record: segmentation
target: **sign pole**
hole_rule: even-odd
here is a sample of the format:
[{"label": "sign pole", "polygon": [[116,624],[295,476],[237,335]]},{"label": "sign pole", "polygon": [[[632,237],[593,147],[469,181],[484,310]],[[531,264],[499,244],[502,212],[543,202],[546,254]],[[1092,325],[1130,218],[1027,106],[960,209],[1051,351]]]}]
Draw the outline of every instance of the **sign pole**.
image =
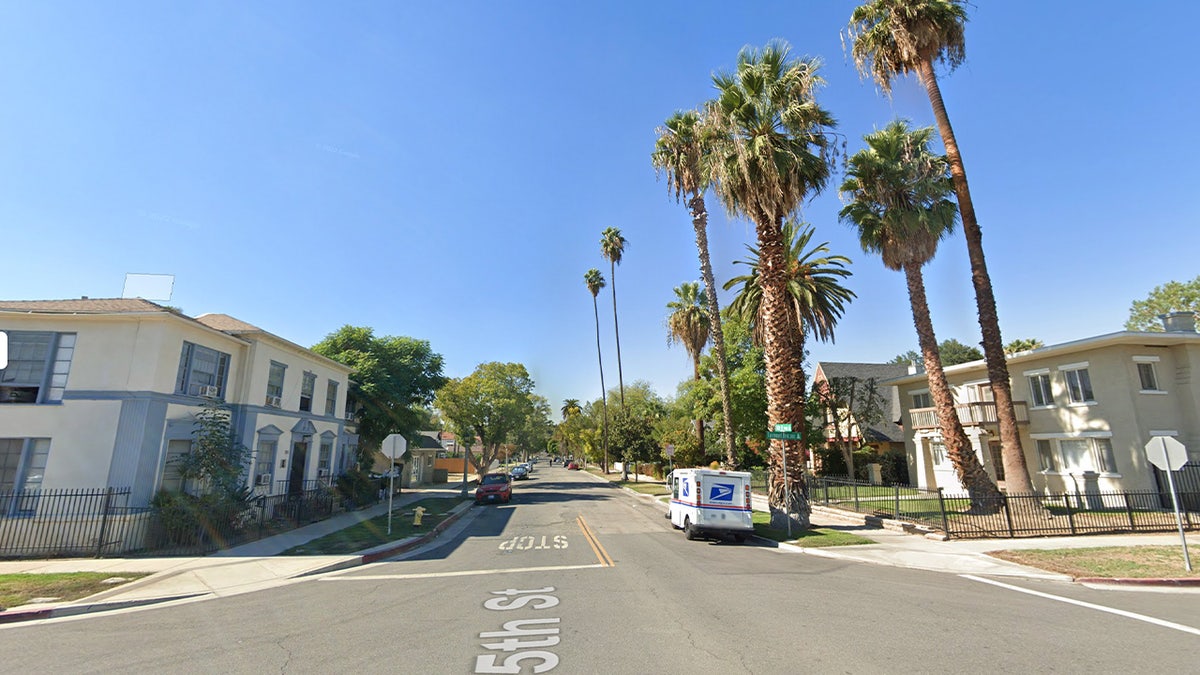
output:
[{"label": "sign pole", "polygon": [[390,536],[392,532],[392,514],[394,495],[395,465],[395,446],[394,443],[392,447],[391,466],[389,472],[389,488],[388,515],[387,534]]},{"label": "sign pole", "polygon": [[787,451],[788,449],[786,440],[781,440],[785,494],[785,508],[787,533],[789,540],[792,538],[791,515],[792,498],[788,476],[787,463]]},{"label": "sign pole", "polygon": [[1168,481],[1171,492],[1175,516],[1183,550],[1185,565],[1187,571],[1192,571],[1192,566],[1186,540],[1181,517],[1176,488],[1172,478],[1173,471],[1168,469],[1167,472]]}]

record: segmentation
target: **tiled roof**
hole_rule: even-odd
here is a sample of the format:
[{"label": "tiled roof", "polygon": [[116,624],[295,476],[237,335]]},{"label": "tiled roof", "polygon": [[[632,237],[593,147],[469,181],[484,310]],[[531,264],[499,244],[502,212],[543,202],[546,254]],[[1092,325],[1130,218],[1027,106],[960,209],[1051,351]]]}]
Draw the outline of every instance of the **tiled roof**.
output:
[{"label": "tiled roof", "polygon": [[81,298],[65,300],[0,301],[0,311],[11,311],[41,313],[91,313],[100,314],[123,313],[161,312],[172,311],[151,301],[138,298],[113,298],[103,299]]},{"label": "tiled roof", "polygon": [[250,332],[265,332],[263,329],[235,318],[226,314],[211,313],[196,317],[197,321],[214,329],[229,333]]}]

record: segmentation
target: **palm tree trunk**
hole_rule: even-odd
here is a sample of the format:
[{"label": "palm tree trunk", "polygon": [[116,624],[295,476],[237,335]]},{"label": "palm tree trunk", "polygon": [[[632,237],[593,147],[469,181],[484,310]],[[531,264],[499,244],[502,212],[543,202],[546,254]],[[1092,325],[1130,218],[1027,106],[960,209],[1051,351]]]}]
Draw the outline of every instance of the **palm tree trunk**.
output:
[{"label": "palm tree trunk", "polygon": [[607,415],[606,392],[603,370],[598,313],[598,305],[596,301],[596,295],[593,296],[596,332],[598,359],[600,371],[600,376],[602,388],[603,434],[604,461],[602,467],[603,471],[607,476],[608,470],[608,420]]},{"label": "palm tree trunk", "polygon": [[617,315],[617,297],[615,285],[615,261],[611,263],[611,285],[613,300],[613,306],[615,337],[618,365],[619,385],[621,404],[623,409],[625,405],[623,382],[622,364],[619,335],[619,325]]},{"label": "palm tree trunk", "polygon": [[1033,488],[1018,428],[994,295],[987,270],[982,243],[982,235],[974,210],[964,165],[942,97],[931,61],[925,60],[918,64],[918,74],[930,100],[950,166],[970,262],[984,353],[998,419],[1006,486],[1008,493],[1033,493]]},{"label": "palm tree trunk", "polygon": [[702,276],[705,285],[713,347],[717,368],[722,402],[723,422],[723,435],[726,452],[726,464],[731,468],[737,465],[733,433],[731,396],[722,324],[716,286],[712,268],[707,237],[707,214],[706,205],[702,194],[694,194],[689,202],[694,226]]},{"label": "palm tree trunk", "polygon": [[[761,320],[766,325],[764,347],[769,425],[791,423],[794,430],[802,430],[804,426],[804,386],[801,358],[803,338],[789,313],[790,300],[786,291],[784,244],[781,231],[782,219],[769,217],[755,218],[760,258],[760,283],[762,287]],[[784,529],[788,518],[801,530],[809,528],[811,511],[803,470],[803,454],[800,442],[771,440],[769,460],[770,475],[769,498],[772,527]]]},{"label": "palm tree trunk", "polygon": [[999,510],[1001,494],[986,472],[972,448],[956,412],[952,395],[943,370],[934,331],[929,312],[920,265],[915,263],[906,263],[904,268],[915,325],[929,383],[930,394],[935,406],[942,439],[960,481],[971,497],[971,513],[991,513]]}]

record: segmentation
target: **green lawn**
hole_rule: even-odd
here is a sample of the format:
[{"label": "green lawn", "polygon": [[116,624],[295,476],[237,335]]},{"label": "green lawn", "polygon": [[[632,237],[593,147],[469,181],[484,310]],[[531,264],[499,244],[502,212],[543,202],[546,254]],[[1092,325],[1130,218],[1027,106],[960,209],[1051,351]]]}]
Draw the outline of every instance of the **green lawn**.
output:
[{"label": "green lawn", "polygon": [[769,527],[770,513],[764,512],[754,512],[753,519],[755,534],[762,537],[803,547],[825,547],[870,544],[875,542],[860,536],[834,529],[826,528],[813,528],[800,532],[793,531],[790,540],[785,530],[774,530]]},{"label": "green lawn", "polygon": [[1105,547],[1070,549],[1028,550],[1005,550],[988,552],[993,557],[1076,577],[1141,578],[1183,578],[1200,577],[1200,571],[1186,572],[1181,546],[1130,546],[1126,547]]},{"label": "green lawn", "polygon": [[108,573],[79,572],[73,573],[21,574],[0,574],[0,609],[11,608],[26,604],[36,598],[53,598],[53,601],[70,601],[86,597],[147,576],[148,573]]},{"label": "green lawn", "polygon": [[[447,517],[452,509],[465,499],[459,497],[436,497],[423,499],[393,511],[391,535],[387,531],[387,514],[383,515],[284,551],[283,555],[327,555],[352,554],[365,549],[430,531]],[[421,528],[413,527],[413,513],[418,506],[426,509]]]}]

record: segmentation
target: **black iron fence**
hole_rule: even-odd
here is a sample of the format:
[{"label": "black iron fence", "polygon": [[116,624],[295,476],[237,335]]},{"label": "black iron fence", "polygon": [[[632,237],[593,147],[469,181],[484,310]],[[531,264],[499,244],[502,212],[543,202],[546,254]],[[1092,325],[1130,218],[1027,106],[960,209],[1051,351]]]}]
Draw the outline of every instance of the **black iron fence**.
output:
[{"label": "black iron fence", "polygon": [[327,488],[310,489],[296,495],[259,496],[237,503],[213,504],[178,498],[163,508],[129,506],[131,489],[102,488],[98,489],[0,491],[0,558],[202,555],[256,540],[326,518],[334,514],[335,494]]},{"label": "black iron fence", "polygon": [[[825,477],[811,477],[809,486],[811,502],[877,516],[925,525],[959,538],[1002,538],[1128,532],[1149,532],[1172,531],[1177,527],[1170,494],[1156,490],[1111,492],[1097,491],[1045,494],[1008,494],[992,499],[972,500],[970,496],[898,485],[874,485],[866,482]],[[1180,492],[1183,526],[1191,531],[1200,527],[1200,512],[1182,505],[1200,503],[1200,492]]]}]

